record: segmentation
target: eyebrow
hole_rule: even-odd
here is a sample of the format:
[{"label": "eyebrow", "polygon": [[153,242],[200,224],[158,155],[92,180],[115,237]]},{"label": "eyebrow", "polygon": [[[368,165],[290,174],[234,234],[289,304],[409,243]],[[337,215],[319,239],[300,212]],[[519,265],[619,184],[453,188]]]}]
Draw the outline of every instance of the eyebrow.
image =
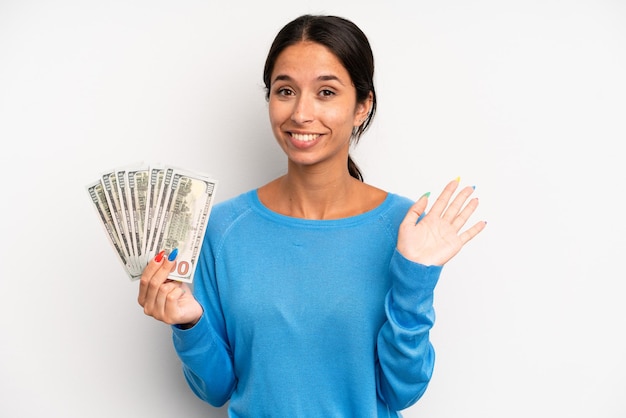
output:
[{"label": "eyebrow", "polygon": [[[318,81],[336,81],[343,85],[342,81],[336,76],[331,74],[327,75],[322,75],[318,77],[317,78]],[[279,74],[274,78],[273,82],[280,81],[293,81],[293,80],[289,75],[283,74]]]}]

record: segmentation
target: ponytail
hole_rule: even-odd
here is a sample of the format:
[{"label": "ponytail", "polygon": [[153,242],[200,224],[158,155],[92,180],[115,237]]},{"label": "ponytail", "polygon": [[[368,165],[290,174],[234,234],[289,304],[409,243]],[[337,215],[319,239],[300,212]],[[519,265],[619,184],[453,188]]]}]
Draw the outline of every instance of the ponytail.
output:
[{"label": "ponytail", "polygon": [[348,158],[348,169],[351,176],[362,182],[364,181],[363,176],[361,171],[357,165],[349,155]]}]

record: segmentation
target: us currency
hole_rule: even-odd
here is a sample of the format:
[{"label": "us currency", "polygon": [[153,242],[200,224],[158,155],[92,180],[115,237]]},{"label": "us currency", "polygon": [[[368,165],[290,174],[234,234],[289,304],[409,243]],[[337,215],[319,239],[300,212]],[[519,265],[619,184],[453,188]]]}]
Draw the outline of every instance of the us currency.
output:
[{"label": "us currency", "polygon": [[174,248],[178,249],[177,263],[173,272],[169,275],[169,279],[192,283],[197,262],[212,204],[216,186],[216,182],[207,177],[177,169],[173,173],[169,194],[164,207],[164,219],[157,238],[157,248],[170,253]]},{"label": "us currency", "polygon": [[124,224],[124,231],[125,229],[131,259],[139,269],[139,265],[137,262],[138,252],[137,248],[138,242],[136,232],[135,230],[131,204],[129,199],[127,178],[125,169],[115,170],[115,174],[118,198],[120,206],[120,214],[121,220]]},{"label": "us currency", "polygon": [[149,179],[149,168],[142,168],[140,169],[130,169],[126,172],[128,183],[129,200],[131,207],[131,214],[136,235],[137,247],[137,256],[143,265],[148,262],[145,253],[145,245],[147,228],[146,227],[146,208],[148,195]]},{"label": "us currency", "polygon": [[151,166],[149,170],[149,184],[147,194],[145,222],[145,239],[143,243],[143,251],[147,257],[153,233],[153,227],[155,223],[156,213],[156,209],[162,189],[163,179],[165,172],[165,168],[159,167]]},{"label": "us currency", "polygon": [[155,199],[151,204],[153,212],[150,225],[149,227],[150,231],[146,253],[148,258],[154,257],[160,250],[158,246],[158,237],[163,224],[164,206],[168,198],[171,191],[170,185],[172,180],[173,168],[169,167],[162,168],[156,168],[158,192],[156,196],[152,194],[151,198]]},{"label": "us currency", "polygon": [[128,233],[126,223],[124,219],[123,211],[118,192],[117,183],[117,177],[114,171],[102,175],[101,180],[104,187],[105,197],[108,205],[112,214],[113,224],[122,248],[131,268],[131,273],[133,276],[139,273],[139,268],[132,257],[133,256],[133,252],[129,243]]},{"label": "us currency", "polygon": [[168,254],[176,248],[178,249],[175,268],[170,275],[170,279],[192,283],[197,263],[212,205],[217,182],[206,175],[168,166],[155,165],[150,166],[119,168],[101,175],[101,179],[87,186],[89,194],[110,242],[117,256],[131,280],[138,280],[146,265],[159,251],[164,250]]},{"label": "us currency", "polygon": [[106,233],[110,243],[114,249],[127,274],[132,279],[134,278],[128,257],[123,250],[113,223],[112,215],[106,199],[102,183],[100,180],[93,183],[88,186],[88,191],[92,199],[92,202],[98,214]]}]

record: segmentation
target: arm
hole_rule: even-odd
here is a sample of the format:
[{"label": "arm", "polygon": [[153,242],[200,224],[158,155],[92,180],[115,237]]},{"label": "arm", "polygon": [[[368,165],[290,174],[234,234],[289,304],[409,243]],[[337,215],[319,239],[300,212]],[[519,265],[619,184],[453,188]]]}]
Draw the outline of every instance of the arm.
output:
[{"label": "arm", "polygon": [[442,268],[438,266],[426,266],[412,262],[396,251],[392,257],[390,269],[393,279],[392,286],[386,297],[385,306],[387,320],[379,332],[377,344],[378,352],[378,391],[381,398],[394,410],[402,410],[416,402],[425,391],[432,375],[435,360],[434,351],[429,339],[429,332],[434,323],[433,292]]},{"label": "arm", "polygon": [[458,185],[458,179],[449,183],[438,198],[429,213],[425,214],[429,194],[421,197],[409,210],[399,228],[397,247],[390,264],[392,284],[385,301],[387,320],[381,329],[377,341],[379,367],[378,386],[379,395],[395,410],[405,409],[421,398],[430,380],[434,365],[434,351],[429,339],[429,332],[434,323],[433,293],[443,265],[458,253],[465,244],[485,228],[486,222],[478,222],[464,232],[460,231],[479,203],[475,198],[464,204],[475,189],[471,187],[463,188],[451,202],[452,196]]},{"label": "arm", "polygon": [[190,387],[197,396],[214,406],[221,406],[228,401],[237,383],[235,375],[231,351],[226,334],[225,324],[222,312],[215,280],[215,263],[210,243],[206,241],[201,252],[194,281],[194,295],[203,308],[203,314],[197,323],[190,328],[173,326],[173,340],[176,351],[183,364],[183,373]]},{"label": "arm", "polygon": [[226,342],[225,329],[213,280],[214,271],[210,247],[208,243],[203,247],[195,277],[194,296],[186,284],[168,280],[167,275],[175,268],[175,260],[163,259],[162,253],[147,265],[142,275],[138,300],[147,315],[172,326],[174,346],[183,364],[183,372],[191,388],[198,397],[215,406],[221,406],[228,400],[236,383],[230,351]]},{"label": "arm", "polygon": [[224,342],[214,331],[210,325],[207,316],[203,315],[199,322],[190,329],[185,330],[175,326],[173,328],[173,340],[176,351],[183,364],[183,373],[192,391],[201,399],[217,407],[221,406],[227,402],[236,384],[232,361],[228,348]]}]

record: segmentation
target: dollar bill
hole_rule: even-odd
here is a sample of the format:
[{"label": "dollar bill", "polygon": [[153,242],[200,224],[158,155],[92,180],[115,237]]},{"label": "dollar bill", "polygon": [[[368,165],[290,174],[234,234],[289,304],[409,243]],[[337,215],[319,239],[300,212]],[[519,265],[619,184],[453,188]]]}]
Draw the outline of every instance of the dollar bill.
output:
[{"label": "dollar bill", "polygon": [[149,178],[148,189],[146,193],[146,202],[144,227],[142,245],[142,252],[148,257],[147,253],[148,253],[150,239],[151,239],[156,209],[156,205],[158,201],[161,190],[161,187],[165,170],[162,168],[151,166],[149,169]]},{"label": "dollar bill", "polygon": [[158,239],[163,222],[164,210],[165,203],[169,197],[171,190],[170,185],[172,180],[173,168],[171,167],[167,167],[163,168],[155,168],[157,175],[157,182],[158,192],[151,197],[155,199],[152,205],[153,215],[151,219],[150,231],[146,253],[148,258],[154,257],[159,250],[160,252]]},{"label": "dollar bill", "polygon": [[98,214],[102,224],[107,234],[109,240],[125,270],[131,279],[135,278],[132,272],[128,255],[125,253],[119,240],[119,236],[114,226],[111,212],[106,199],[102,183],[99,179],[97,182],[90,184],[87,188],[93,204]]},{"label": "dollar bill", "polygon": [[126,174],[128,183],[129,200],[131,207],[132,219],[136,236],[137,256],[144,266],[147,262],[147,258],[145,254],[145,245],[147,228],[146,227],[146,212],[149,182],[149,176],[150,172],[148,168],[141,168],[139,169],[129,169]]},{"label": "dollar bill", "polygon": [[126,234],[130,256],[137,268],[141,266],[136,262],[138,253],[137,246],[137,238],[133,218],[132,208],[129,197],[128,189],[127,174],[125,169],[115,170],[115,175],[117,190],[117,197],[119,202],[121,222],[124,223],[123,227]]},{"label": "dollar bill", "polygon": [[200,251],[214,199],[217,182],[207,175],[175,167],[159,165],[146,166],[120,168],[102,174],[100,179],[87,186],[91,200],[114,251],[131,280],[137,280],[150,260],[160,251],[164,250],[168,255],[177,248],[176,266],[168,278],[175,280],[192,283]]},{"label": "dollar bill", "polygon": [[176,267],[169,277],[175,280],[187,282],[192,282],[199,253],[203,240],[216,186],[215,182],[208,178],[186,172],[182,170],[175,170],[173,174],[170,189],[164,207],[164,219],[157,238],[157,248],[163,249],[169,254],[174,248],[178,249],[177,263]]},{"label": "dollar bill", "polygon": [[101,179],[104,190],[104,194],[112,215],[113,224],[117,234],[123,251],[126,257],[129,261],[129,265],[131,269],[131,274],[135,276],[138,272],[138,267],[135,263],[132,257],[133,253],[130,246],[129,241],[127,228],[123,212],[122,205],[120,201],[117,185],[117,177],[114,171],[102,175]]}]

